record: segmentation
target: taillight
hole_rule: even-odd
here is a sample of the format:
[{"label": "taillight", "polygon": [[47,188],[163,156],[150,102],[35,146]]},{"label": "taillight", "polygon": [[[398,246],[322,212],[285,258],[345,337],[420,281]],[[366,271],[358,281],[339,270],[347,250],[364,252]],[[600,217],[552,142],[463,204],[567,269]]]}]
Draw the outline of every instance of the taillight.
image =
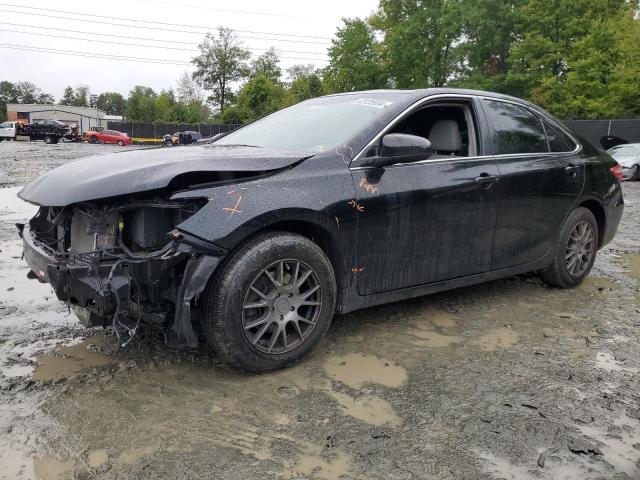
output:
[{"label": "taillight", "polygon": [[618,164],[616,165],[610,169],[611,172],[618,181],[622,181],[623,179],[623,172],[622,167]]}]

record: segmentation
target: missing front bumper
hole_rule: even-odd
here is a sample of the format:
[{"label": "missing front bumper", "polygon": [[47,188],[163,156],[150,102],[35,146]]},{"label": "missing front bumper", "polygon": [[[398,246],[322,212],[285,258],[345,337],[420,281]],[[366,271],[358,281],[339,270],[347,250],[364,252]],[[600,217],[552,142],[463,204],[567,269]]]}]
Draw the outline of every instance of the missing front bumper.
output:
[{"label": "missing front bumper", "polygon": [[200,248],[196,249],[185,241],[177,251],[170,256],[144,259],[108,259],[87,255],[60,254],[52,252],[34,238],[28,226],[21,226],[21,235],[23,239],[24,257],[32,271],[29,276],[51,285],[58,299],[77,309],[81,320],[88,326],[109,325],[115,314],[125,321],[141,322],[165,329],[167,340],[177,346],[197,347],[198,343],[192,324],[191,304],[202,293],[220,261],[219,257],[214,256]]}]

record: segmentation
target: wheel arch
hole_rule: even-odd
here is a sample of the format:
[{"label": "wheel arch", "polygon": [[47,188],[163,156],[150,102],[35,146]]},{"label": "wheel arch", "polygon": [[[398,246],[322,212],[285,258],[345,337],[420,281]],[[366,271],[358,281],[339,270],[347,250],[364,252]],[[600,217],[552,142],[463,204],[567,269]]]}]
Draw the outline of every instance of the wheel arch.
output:
[{"label": "wheel arch", "polygon": [[598,229],[598,249],[603,243],[606,226],[606,215],[605,211],[603,207],[597,200],[593,199],[588,199],[581,202],[578,206],[586,208],[591,211],[595,218],[597,223]]},{"label": "wheel arch", "polygon": [[[258,235],[267,232],[274,232],[281,231],[300,235],[316,243],[327,256],[333,269],[336,282],[337,292],[336,305],[340,305],[345,281],[345,275],[346,269],[343,255],[338,247],[337,243],[331,232],[321,225],[308,220],[292,219],[275,222],[253,232],[240,243],[243,244]],[[240,244],[233,249],[240,247]]]}]

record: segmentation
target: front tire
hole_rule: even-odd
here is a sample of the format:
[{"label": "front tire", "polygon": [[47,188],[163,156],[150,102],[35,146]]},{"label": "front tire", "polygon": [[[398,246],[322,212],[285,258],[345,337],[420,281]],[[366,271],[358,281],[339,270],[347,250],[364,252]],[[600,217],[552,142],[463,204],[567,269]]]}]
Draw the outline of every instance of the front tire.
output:
[{"label": "front tire", "polygon": [[228,363],[244,371],[262,372],[284,368],[298,361],[308,353],[327,332],[335,310],[336,294],[336,281],[331,263],[320,247],[310,240],[300,235],[284,232],[270,232],[259,235],[244,245],[229,258],[207,287],[202,318],[205,335],[214,352]]},{"label": "front tire", "polygon": [[541,278],[549,285],[562,288],[572,288],[578,286],[589,274],[594,264],[598,248],[598,225],[592,212],[586,208],[578,207],[570,214],[564,224],[556,245],[553,260],[548,268],[540,272]]}]

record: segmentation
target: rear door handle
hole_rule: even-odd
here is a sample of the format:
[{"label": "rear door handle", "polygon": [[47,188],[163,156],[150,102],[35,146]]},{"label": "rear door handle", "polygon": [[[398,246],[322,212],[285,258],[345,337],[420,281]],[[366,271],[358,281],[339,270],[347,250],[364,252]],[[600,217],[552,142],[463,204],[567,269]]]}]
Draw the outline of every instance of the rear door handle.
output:
[{"label": "rear door handle", "polygon": [[565,172],[569,175],[574,178],[576,177],[579,170],[579,166],[578,166],[571,164],[565,168]]},{"label": "rear door handle", "polygon": [[474,179],[475,182],[479,184],[483,185],[484,188],[491,188],[491,186],[499,181],[499,176],[495,175],[491,175],[487,173],[482,173],[482,174]]}]

